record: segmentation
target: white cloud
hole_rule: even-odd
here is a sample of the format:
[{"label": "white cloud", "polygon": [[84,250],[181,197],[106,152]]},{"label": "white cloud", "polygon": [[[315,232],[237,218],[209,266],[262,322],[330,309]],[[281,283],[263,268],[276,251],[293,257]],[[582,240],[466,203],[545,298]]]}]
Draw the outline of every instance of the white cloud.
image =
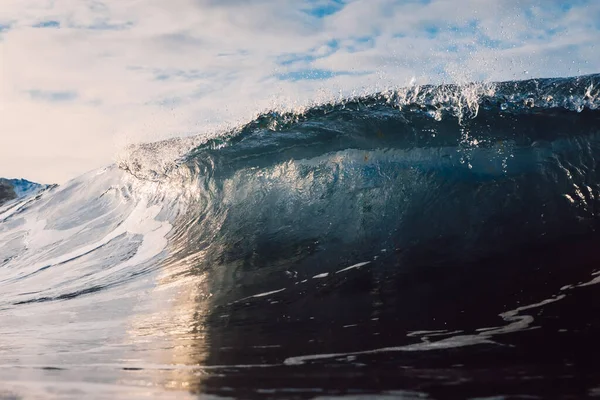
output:
[{"label": "white cloud", "polygon": [[259,0],[253,1],[231,0],[3,0],[0,10],[0,176],[22,176],[44,182],[60,182],[79,173],[112,162],[118,146],[128,142],[155,140],[179,135],[209,132],[224,123],[234,124],[270,106],[304,104],[326,93],[407,84],[414,75],[420,83],[475,79],[514,79],[535,76],[560,76],[597,72],[600,57],[593,47],[600,36],[600,3],[594,1],[490,0],[364,0],[346,1],[343,6],[333,0]]}]

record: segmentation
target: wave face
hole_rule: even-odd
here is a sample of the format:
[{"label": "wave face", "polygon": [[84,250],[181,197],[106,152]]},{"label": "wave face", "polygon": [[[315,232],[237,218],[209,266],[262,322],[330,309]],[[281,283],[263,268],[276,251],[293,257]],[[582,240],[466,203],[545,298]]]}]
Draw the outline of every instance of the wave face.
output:
[{"label": "wave face", "polygon": [[76,389],[93,396],[117,393],[127,398],[205,393],[241,397],[305,397],[351,394],[476,397],[502,395],[549,395],[560,381],[560,396],[594,395],[600,375],[589,356],[599,349],[594,339],[600,327],[594,302],[598,255],[600,124],[599,75],[572,78],[484,84],[413,87],[313,107],[297,113],[270,112],[237,129],[205,141],[174,159],[174,149],[186,148],[184,140],[138,146],[120,163],[0,208],[0,333],[8,345],[0,348],[0,360],[10,393],[65,392]]},{"label": "wave face", "polygon": [[30,196],[38,192],[47,188],[47,185],[41,185],[22,179],[10,179],[0,178],[0,206],[12,200]]}]

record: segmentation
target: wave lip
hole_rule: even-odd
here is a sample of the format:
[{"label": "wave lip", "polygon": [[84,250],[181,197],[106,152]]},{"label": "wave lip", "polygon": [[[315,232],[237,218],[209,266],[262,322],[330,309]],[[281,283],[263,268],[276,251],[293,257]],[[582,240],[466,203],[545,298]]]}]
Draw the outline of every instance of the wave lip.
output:
[{"label": "wave lip", "polygon": [[[387,90],[383,92],[300,108],[294,111],[271,110],[260,113],[251,121],[232,129],[208,135],[172,139],[160,142],[131,146],[121,154],[118,163],[120,167],[141,179],[156,181],[166,179],[170,175],[174,175],[182,164],[204,148],[219,148],[231,145],[250,137],[260,135],[263,145],[275,144],[280,139],[265,133],[272,132],[309,135],[304,125],[315,127],[324,126],[326,130],[345,130],[348,137],[362,129],[361,120],[372,121],[376,118],[420,125],[444,119],[452,125],[468,125],[473,122],[481,111],[508,118],[521,114],[535,115],[540,112],[557,113],[573,111],[577,112],[597,110],[600,104],[600,74],[569,78],[553,78],[503,82],[414,86]],[[439,127],[443,137],[447,130]],[[468,140],[463,134],[461,139]]]}]

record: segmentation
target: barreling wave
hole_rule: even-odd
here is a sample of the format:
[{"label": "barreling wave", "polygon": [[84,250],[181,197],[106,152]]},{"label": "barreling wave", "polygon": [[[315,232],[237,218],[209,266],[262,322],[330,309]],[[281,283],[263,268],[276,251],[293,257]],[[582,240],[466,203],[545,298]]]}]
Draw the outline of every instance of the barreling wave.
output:
[{"label": "barreling wave", "polygon": [[[292,258],[305,277],[346,264],[373,257],[383,248],[394,250],[405,264],[443,264],[463,262],[506,251],[525,244],[546,243],[561,237],[592,232],[597,229],[600,186],[598,171],[600,123],[598,75],[584,77],[484,84],[413,87],[317,106],[295,113],[266,112],[246,125],[200,144],[159,173],[152,169],[152,177],[186,180],[182,186],[195,188],[197,197],[184,231],[175,234],[194,244],[180,247],[203,252],[203,264],[215,268],[261,271],[261,277],[280,268],[288,268]],[[273,287],[268,279],[238,272],[235,285],[244,286],[244,276],[249,276],[247,294]],[[229,289],[235,282],[227,281],[222,286]]]},{"label": "barreling wave", "polygon": [[[597,228],[600,185],[598,167],[600,113],[599,74],[574,78],[546,79],[503,83],[409,87],[312,107],[296,113],[267,112],[241,127],[209,139],[198,137],[141,145],[131,149],[118,165],[133,181],[123,181],[116,172],[82,178],[60,189],[55,198],[68,198],[68,207],[84,210],[109,207],[106,203],[135,199],[127,213],[140,202],[156,208],[171,225],[169,263],[200,254],[196,268],[258,270],[267,275],[270,267],[287,270],[292,259],[306,275],[375,256],[383,248],[397,252],[408,263],[426,264],[470,260],[524,244],[548,241],[562,236],[592,232]],[[272,286],[267,279],[251,277],[247,293]],[[88,187],[89,196],[77,202],[73,194],[77,187]],[[127,218],[111,215],[110,219],[117,227]],[[243,275],[236,275],[238,287],[244,287]]]},{"label": "barreling wave", "polygon": [[[592,263],[569,275],[557,268],[549,285],[540,290],[522,283],[521,298],[509,297],[513,283],[502,281],[513,263],[527,270],[513,251],[527,247],[537,249],[532,259],[551,250],[554,245],[594,234],[598,229],[600,198],[600,75],[486,84],[411,87],[309,107],[298,112],[266,112],[244,125],[216,136],[177,139],[131,147],[116,165],[84,175],[58,188],[50,188],[34,199],[24,199],[0,209],[0,269],[0,313],[26,306],[42,319],[68,300],[83,315],[94,315],[94,304],[83,300],[89,295],[106,302],[105,326],[113,326],[111,307],[126,315],[130,298],[143,298],[151,286],[193,285],[193,315],[184,327],[179,309],[127,328],[130,335],[144,339],[126,346],[130,359],[139,359],[153,332],[173,332],[174,348],[191,350],[189,343],[208,335],[210,348],[189,363],[215,365],[250,364],[267,359],[278,365],[294,365],[347,355],[354,357],[396,351],[449,347],[490,342],[492,336],[529,328],[534,318],[520,314],[562,300],[569,290],[587,279],[593,285]],[[420,314],[400,307],[415,298],[437,304],[443,316],[449,295],[467,309],[471,301],[470,289],[487,306],[478,319],[455,328],[473,333],[456,337]],[[354,334],[338,340],[348,326],[377,332],[364,321],[373,321],[404,333],[380,338],[382,349]],[[322,348],[331,354],[309,355],[316,349],[306,344],[306,337],[325,341]],[[338,336],[306,328],[314,318]],[[432,276],[446,277],[436,290],[424,291]],[[286,336],[287,342],[269,353],[270,341]],[[247,343],[233,355],[220,350]],[[109,352],[99,357],[107,364],[115,362]],[[81,324],[80,331],[94,334],[93,327]],[[499,287],[499,299],[484,300]],[[466,276],[477,281],[467,291]],[[498,257],[508,262],[480,262]],[[57,316],[57,327],[69,326]],[[398,310],[406,313],[399,325]],[[589,246],[581,251],[587,258]]]}]

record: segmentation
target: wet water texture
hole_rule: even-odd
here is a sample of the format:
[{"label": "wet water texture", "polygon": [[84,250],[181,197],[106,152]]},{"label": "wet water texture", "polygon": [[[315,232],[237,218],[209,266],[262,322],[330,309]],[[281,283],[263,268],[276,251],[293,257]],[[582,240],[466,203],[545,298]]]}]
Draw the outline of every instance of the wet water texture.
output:
[{"label": "wet water texture", "polygon": [[127,161],[81,176],[61,187],[39,187],[36,193],[0,205],[0,399],[59,398],[372,398],[586,398],[600,395],[598,275],[600,271],[598,220],[600,124],[595,76],[463,87],[423,87],[316,107],[300,114],[265,114],[249,124],[195,147],[174,161],[160,153],[173,142],[140,146]]}]

